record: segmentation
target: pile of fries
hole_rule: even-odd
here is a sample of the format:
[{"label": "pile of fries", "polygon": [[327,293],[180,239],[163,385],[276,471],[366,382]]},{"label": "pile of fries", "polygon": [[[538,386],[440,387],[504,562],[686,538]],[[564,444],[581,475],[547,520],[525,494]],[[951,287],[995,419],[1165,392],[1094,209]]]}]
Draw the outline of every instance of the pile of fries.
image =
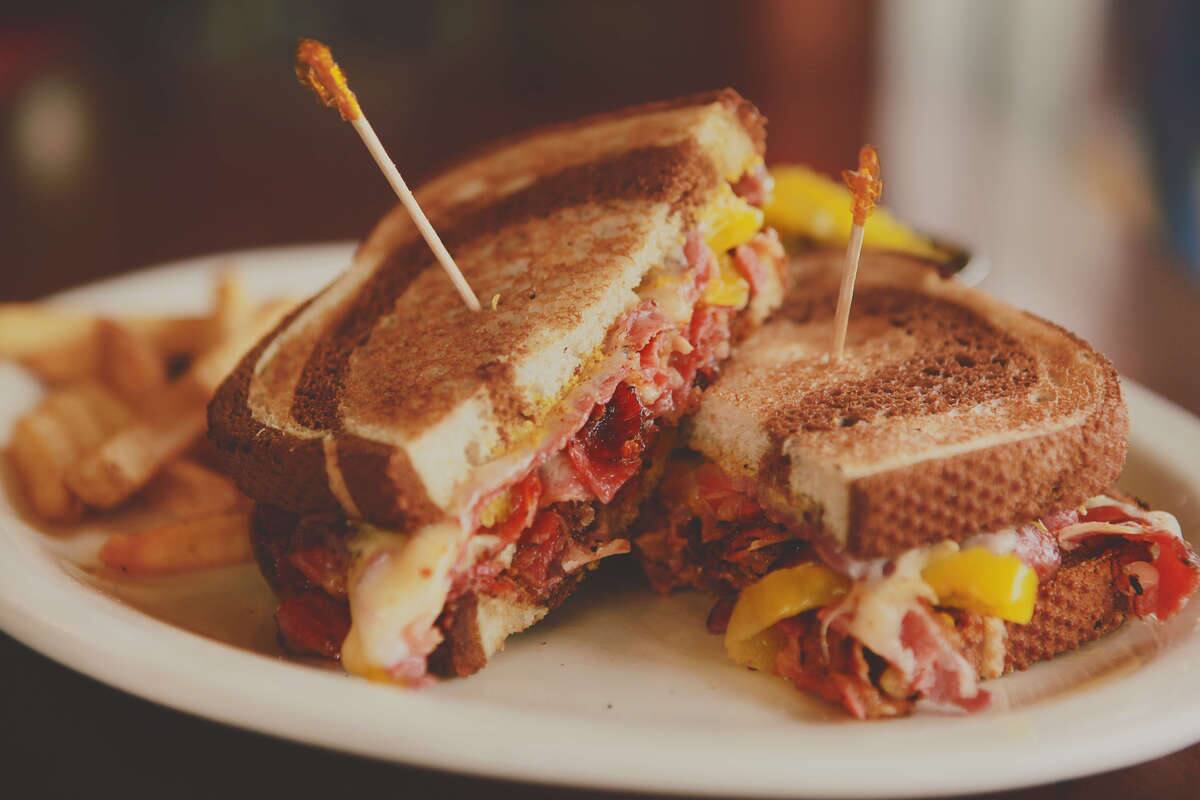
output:
[{"label": "pile of fries", "polygon": [[[215,282],[212,312],[195,316],[134,316],[102,317],[63,307],[40,304],[0,304],[0,359],[13,360],[39,377],[48,389],[40,403],[15,422],[7,451],[32,514],[44,522],[63,527],[104,518],[112,529],[99,554],[106,567],[132,575],[162,575],[250,561],[249,502],[227,478],[205,463],[206,404],[221,381],[247,351],[291,309],[293,301],[252,302],[235,273],[225,272]],[[141,525],[119,522],[140,514],[113,514],[115,510],[143,512]]]}]

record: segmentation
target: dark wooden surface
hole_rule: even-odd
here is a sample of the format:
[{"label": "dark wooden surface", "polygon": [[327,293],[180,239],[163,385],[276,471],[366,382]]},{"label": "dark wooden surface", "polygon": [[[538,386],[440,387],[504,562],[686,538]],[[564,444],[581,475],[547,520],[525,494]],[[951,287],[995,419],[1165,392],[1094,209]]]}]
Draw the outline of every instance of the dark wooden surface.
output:
[{"label": "dark wooden surface", "polygon": [[[0,103],[5,145],[0,161],[0,242],[4,247],[0,300],[25,299],[155,262],[242,247],[360,237],[393,199],[351,130],[303,94],[289,73],[289,51],[296,34],[328,31],[374,124],[406,175],[415,180],[465,148],[518,129],[592,110],[731,83],[759,102],[771,119],[772,152],[777,160],[802,160],[830,169],[850,163],[867,127],[874,14],[869,3],[700,4],[676,0],[659,4],[413,3],[380,21],[312,9],[271,22],[257,18],[225,20],[213,9],[237,4],[197,3],[191,11],[169,15],[160,3],[127,4],[131,10],[39,15],[36,7],[0,29]],[[515,798],[590,797],[589,793],[494,782],[372,762],[246,733],[154,706],[84,678],[0,634],[0,768],[5,786],[25,787],[13,796],[336,797],[358,791],[406,796]],[[1133,769],[1010,795],[1023,798],[1195,797],[1200,790],[1200,746]],[[26,146],[65,125],[74,132],[47,168]],[[1048,743],[1067,761],[1088,748],[1086,730],[1073,741]]]}]

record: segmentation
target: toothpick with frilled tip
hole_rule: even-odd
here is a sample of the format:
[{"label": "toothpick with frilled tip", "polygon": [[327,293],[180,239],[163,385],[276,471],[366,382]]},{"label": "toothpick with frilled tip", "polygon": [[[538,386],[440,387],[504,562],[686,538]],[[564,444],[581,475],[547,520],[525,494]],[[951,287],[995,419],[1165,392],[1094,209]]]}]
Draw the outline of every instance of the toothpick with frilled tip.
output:
[{"label": "toothpick with frilled tip", "polygon": [[835,331],[833,351],[833,362],[839,362],[843,357],[852,298],[860,259],[866,222],[882,193],[883,183],[881,179],[878,155],[872,146],[866,145],[860,150],[858,170],[854,171],[844,170],[842,176],[853,197],[853,224],[846,254],[835,317]]},{"label": "toothpick with frilled tip", "polygon": [[451,280],[466,305],[473,311],[479,311],[481,306],[475,294],[429,221],[364,115],[353,92],[349,88],[344,73],[333,59],[330,49],[320,41],[302,38],[297,45],[295,70],[300,82],[313,90],[323,104],[337,109],[343,120],[350,122],[357,132],[439,262]]}]

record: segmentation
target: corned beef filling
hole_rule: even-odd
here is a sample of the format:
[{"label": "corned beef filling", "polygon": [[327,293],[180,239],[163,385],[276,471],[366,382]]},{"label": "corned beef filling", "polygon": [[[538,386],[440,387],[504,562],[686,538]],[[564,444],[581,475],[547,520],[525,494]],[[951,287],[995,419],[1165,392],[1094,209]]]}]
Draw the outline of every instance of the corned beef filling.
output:
[{"label": "corned beef filling", "polygon": [[[765,511],[753,498],[750,485],[731,478],[711,463],[697,462],[670,475],[661,488],[662,508],[634,543],[650,583],[661,592],[697,587],[718,596],[706,623],[711,633],[724,633],[740,591],[773,571],[808,562],[820,563],[864,586],[892,575],[899,559],[857,560],[822,542],[816,529],[786,522]],[[936,608],[920,597],[909,604],[900,621],[896,651],[905,656],[906,674],[851,635],[851,624],[858,610],[852,598],[777,622],[772,629],[782,643],[773,670],[802,690],[841,706],[859,719],[907,714],[919,699],[972,712],[987,705],[988,693],[977,686],[982,661],[984,616],[957,609]],[[1066,559],[1072,564],[1103,552],[1115,554],[1114,585],[1135,615],[1163,620],[1177,612],[1200,585],[1200,560],[1182,537],[1173,517],[1103,495],[1076,509],[1050,514],[1035,522],[1002,532],[969,537],[961,545],[1015,555],[1047,583]]]},{"label": "corned beef filling", "polygon": [[761,507],[718,468],[705,463],[691,470],[676,472],[665,479],[659,490],[661,519],[650,521],[635,543],[652,588],[664,593],[682,588],[696,588],[729,598],[771,570],[817,558],[806,531],[772,522]]},{"label": "corned beef filling", "polygon": [[268,506],[257,505],[252,530],[252,541],[257,562],[264,576],[280,598],[276,619],[281,641],[293,653],[337,658],[350,626],[349,606],[346,597],[346,578],[349,566],[349,554],[345,543],[352,530],[344,518],[332,515],[314,515],[300,518]]},{"label": "corned beef filling", "polygon": [[[715,378],[720,360],[727,354],[734,310],[706,305],[699,298],[716,268],[711,251],[696,232],[688,237],[685,254],[691,279],[682,289],[693,310],[690,320],[681,328],[667,320],[652,301],[641,304],[617,324],[625,347],[638,347],[633,365],[607,397],[601,395],[580,427],[557,451],[545,453],[508,488],[508,512],[501,521],[477,532],[494,538],[482,556],[456,573],[448,602],[468,591],[514,596],[539,605],[553,605],[566,580],[602,557],[629,551],[627,540],[613,540],[613,533],[597,511],[603,506],[621,502],[622,487],[632,504],[638,501],[633,479],[644,467],[662,423],[673,425],[694,407],[700,389]],[[276,617],[282,641],[291,652],[337,658],[350,621],[345,581],[349,563],[346,541],[352,529],[343,519],[308,518],[288,537],[266,536],[255,526],[256,547],[263,570],[282,599]],[[761,244],[754,241],[737,249],[734,262],[755,291],[772,265],[759,254],[771,251],[772,237]],[[749,179],[743,188],[753,192],[756,183]],[[439,626],[450,624],[444,613]]]},{"label": "corned beef filling", "polygon": [[627,383],[620,383],[609,403],[595,408],[583,428],[567,445],[566,452],[578,478],[601,503],[610,503],[617,491],[641,466],[642,459],[653,424],[636,391]]}]

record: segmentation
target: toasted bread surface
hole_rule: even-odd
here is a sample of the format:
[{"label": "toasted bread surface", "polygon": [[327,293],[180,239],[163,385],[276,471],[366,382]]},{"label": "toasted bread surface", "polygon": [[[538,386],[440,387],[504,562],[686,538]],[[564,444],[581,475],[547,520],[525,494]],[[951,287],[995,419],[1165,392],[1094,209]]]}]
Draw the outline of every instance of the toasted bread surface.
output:
[{"label": "toasted bread surface", "polygon": [[482,462],[523,446],[571,383],[587,375],[616,320],[639,301],[636,290],[649,270],[681,257],[684,237],[722,182],[738,176],[763,150],[763,118],[735,93],[727,91],[632,109],[528,134],[454,167],[417,190],[418,199],[484,304],[497,296],[496,308],[473,314],[463,306],[404,211],[398,207],[383,219],[357,253],[349,269],[252,352],[220,389],[210,408],[210,433],[242,488],[255,499],[298,512],[336,510],[386,526],[412,528],[453,512],[460,487]]},{"label": "toasted bread surface", "polygon": [[1052,579],[1040,587],[1032,620],[1027,624],[1007,623],[1005,671],[1023,670],[1036,663],[1076,649],[1117,629],[1124,623],[1129,612],[1127,597],[1116,588],[1117,565],[1114,550],[1068,560]]},{"label": "toasted bread surface", "polygon": [[817,521],[834,541],[856,557],[892,556],[912,547],[1002,528],[1077,504],[1109,487],[1119,475],[1125,456],[1128,420],[1116,372],[1106,359],[1068,331],[938,275],[918,259],[892,254],[864,255],[852,310],[845,360],[835,364],[828,359],[842,254],[829,252],[808,256],[796,269],[795,284],[777,315],[743,344],[703,400],[689,436],[690,445],[731,474],[746,477],[761,487],[759,502],[778,512]]},{"label": "toasted bread surface", "polygon": [[584,577],[585,572],[579,572],[561,584],[556,592],[540,603],[533,603],[506,596],[482,595],[471,592],[453,600],[444,612],[447,623],[443,630],[444,640],[429,657],[429,669],[431,673],[445,677],[466,677],[482,669],[493,656],[504,647],[508,637],[525,630],[537,623],[572,594]]}]

